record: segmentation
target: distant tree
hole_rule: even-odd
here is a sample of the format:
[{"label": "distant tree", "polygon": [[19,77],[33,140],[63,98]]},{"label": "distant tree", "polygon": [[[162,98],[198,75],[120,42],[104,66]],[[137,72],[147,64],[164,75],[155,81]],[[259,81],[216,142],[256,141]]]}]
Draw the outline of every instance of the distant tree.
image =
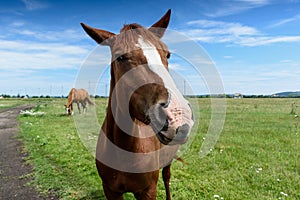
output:
[{"label": "distant tree", "polygon": [[0,96],[1,96],[5,98],[11,98],[11,96],[7,94],[3,94],[1,95]]}]

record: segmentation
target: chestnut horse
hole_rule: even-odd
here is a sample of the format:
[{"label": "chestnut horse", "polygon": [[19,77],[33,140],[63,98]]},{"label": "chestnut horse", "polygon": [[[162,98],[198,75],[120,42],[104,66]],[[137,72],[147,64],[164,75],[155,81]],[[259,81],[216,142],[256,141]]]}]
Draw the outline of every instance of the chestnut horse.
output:
[{"label": "chestnut horse", "polygon": [[96,165],[107,200],[122,200],[124,192],[132,192],[137,200],[156,200],[156,190],[159,174],[159,169],[163,168],[162,173],[166,191],[166,199],[171,200],[169,185],[170,177],[170,166],[180,145],[186,142],[190,131],[194,123],[192,110],[189,104],[180,93],[170,75],[168,67],[168,60],[170,53],[167,47],[161,40],[169,23],[171,11],[170,9],[166,14],[149,28],[145,28],[136,23],[124,25],[119,34],[115,34],[111,32],[90,27],[82,23],[81,24],[86,33],[100,45],[109,46],[112,54],[110,73],[111,73],[110,92],[106,117],[103,123],[96,148]]},{"label": "chestnut horse", "polygon": [[66,105],[65,106],[66,111],[67,115],[73,115],[73,103],[76,103],[79,111],[80,114],[81,112],[79,103],[80,104],[81,104],[83,108],[83,114],[86,110],[86,106],[88,102],[90,105],[94,105],[94,104],[90,98],[88,93],[86,90],[82,89],[78,89],[72,88],[69,93],[68,97],[68,101]]}]

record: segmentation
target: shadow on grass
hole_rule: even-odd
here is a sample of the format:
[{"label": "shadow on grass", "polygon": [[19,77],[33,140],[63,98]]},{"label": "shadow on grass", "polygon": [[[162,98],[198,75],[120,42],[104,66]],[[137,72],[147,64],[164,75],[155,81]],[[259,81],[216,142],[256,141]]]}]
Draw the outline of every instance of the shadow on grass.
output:
[{"label": "shadow on grass", "polygon": [[91,191],[91,192],[88,196],[80,198],[80,200],[106,200],[106,198],[104,194],[103,190],[98,190],[94,191]]},{"label": "shadow on grass", "polygon": [[55,116],[60,117],[68,117],[70,116],[66,115],[66,113],[62,113],[58,114],[55,114]]}]

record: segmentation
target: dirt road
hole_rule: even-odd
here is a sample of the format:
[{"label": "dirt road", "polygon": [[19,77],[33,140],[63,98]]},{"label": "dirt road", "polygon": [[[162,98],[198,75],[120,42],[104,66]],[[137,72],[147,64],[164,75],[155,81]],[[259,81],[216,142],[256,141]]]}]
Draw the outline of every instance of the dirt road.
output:
[{"label": "dirt road", "polygon": [[18,132],[18,123],[16,119],[18,116],[21,110],[29,109],[33,107],[32,105],[22,105],[20,106],[0,111],[0,200],[29,200],[46,199],[44,200],[53,199],[58,199],[54,197],[43,197],[38,194],[34,189],[30,187],[25,185],[30,179],[24,177],[32,172],[32,167],[25,164],[23,158],[27,156],[25,152],[22,151],[22,144],[16,139],[16,135]]}]

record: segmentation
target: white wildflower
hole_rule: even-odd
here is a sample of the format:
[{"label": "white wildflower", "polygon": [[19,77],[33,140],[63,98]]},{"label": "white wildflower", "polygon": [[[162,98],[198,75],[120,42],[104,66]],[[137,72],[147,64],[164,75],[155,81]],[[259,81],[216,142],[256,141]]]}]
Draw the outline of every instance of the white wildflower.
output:
[{"label": "white wildflower", "polygon": [[280,192],[280,194],[284,196],[288,196],[289,195],[283,192]]},{"label": "white wildflower", "polygon": [[261,167],[259,168],[257,168],[256,172],[258,173],[263,170]]},{"label": "white wildflower", "polygon": [[21,115],[28,116],[41,116],[45,114],[45,112],[36,112],[33,110],[24,110],[26,111],[21,110],[20,113]]}]

